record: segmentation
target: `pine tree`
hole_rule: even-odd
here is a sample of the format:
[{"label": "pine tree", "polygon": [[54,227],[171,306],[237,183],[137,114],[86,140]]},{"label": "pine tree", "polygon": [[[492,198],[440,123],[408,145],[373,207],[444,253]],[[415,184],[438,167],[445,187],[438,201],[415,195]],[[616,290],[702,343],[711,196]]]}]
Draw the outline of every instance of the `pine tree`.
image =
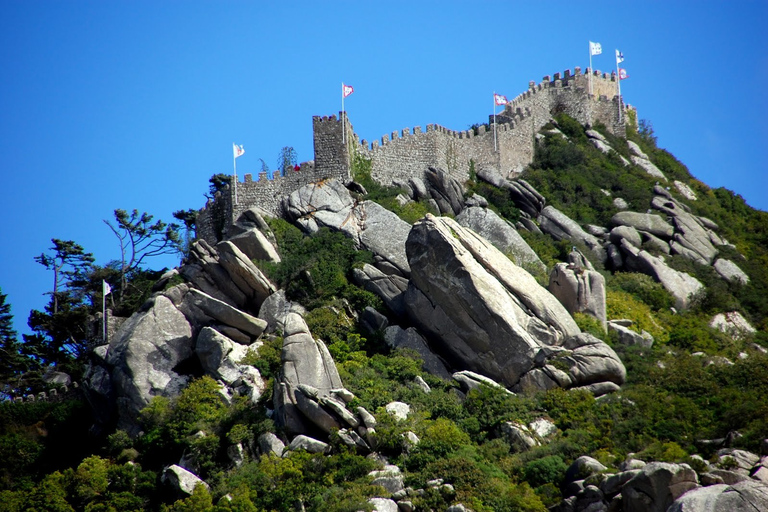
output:
[{"label": "pine tree", "polygon": [[32,362],[22,353],[22,347],[17,338],[17,333],[13,328],[13,316],[11,312],[11,305],[6,302],[7,296],[0,291],[0,396],[7,397],[20,394],[27,391],[23,385],[25,373],[29,370]]}]

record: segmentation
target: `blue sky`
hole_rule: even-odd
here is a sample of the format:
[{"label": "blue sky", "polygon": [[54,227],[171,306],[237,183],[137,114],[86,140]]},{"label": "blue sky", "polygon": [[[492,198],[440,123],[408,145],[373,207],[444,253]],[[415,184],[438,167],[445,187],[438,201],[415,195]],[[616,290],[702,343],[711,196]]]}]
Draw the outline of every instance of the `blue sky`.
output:
[{"label": "blue sky", "polygon": [[[232,172],[231,143],[243,144],[247,153],[238,160],[238,174],[260,171],[260,157],[273,169],[282,146],[294,146],[300,162],[312,159],[311,116],[338,113],[342,80],[356,88],[345,104],[357,134],[370,141],[400,128],[435,123],[460,130],[489,118],[493,90],[511,98],[526,90],[528,81],[588,63],[588,40],[601,42],[605,53],[594,58],[594,68],[611,71],[615,47],[623,51],[630,78],[621,84],[625,101],[637,106],[640,118],[651,120],[660,143],[687,165],[695,177],[714,187],[724,186],[740,194],[755,208],[768,209],[766,166],[768,57],[765,23],[768,18],[768,2],[649,2],[481,2],[451,1],[328,2],[153,1],[67,1],[3,0],[0,4],[0,168],[5,193],[0,205],[0,287],[11,302],[17,330],[25,332],[29,310],[43,308],[54,277],[32,259],[51,246],[50,238],[73,240],[95,255],[98,265],[119,258],[118,241],[102,220],[111,218],[114,208],[137,209],[170,221],[174,210],[203,207],[211,174]],[[152,268],[176,265],[178,257],[148,261]]]}]

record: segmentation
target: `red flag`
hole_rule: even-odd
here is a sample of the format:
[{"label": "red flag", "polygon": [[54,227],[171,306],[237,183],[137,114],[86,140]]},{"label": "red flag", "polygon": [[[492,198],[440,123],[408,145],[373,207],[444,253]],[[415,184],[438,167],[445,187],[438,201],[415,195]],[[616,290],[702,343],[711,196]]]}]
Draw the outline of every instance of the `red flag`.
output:
[{"label": "red flag", "polygon": [[348,85],[342,84],[343,88],[343,97],[345,98],[352,94],[354,92],[354,88],[350,85]]},{"label": "red flag", "polygon": [[494,97],[495,105],[499,106],[508,104],[508,100],[506,96],[497,94],[494,93]]},{"label": "red flag", "polygon": [[619,79],[622,80],[629,78],[629,76],[625,68],[619,68]]}]

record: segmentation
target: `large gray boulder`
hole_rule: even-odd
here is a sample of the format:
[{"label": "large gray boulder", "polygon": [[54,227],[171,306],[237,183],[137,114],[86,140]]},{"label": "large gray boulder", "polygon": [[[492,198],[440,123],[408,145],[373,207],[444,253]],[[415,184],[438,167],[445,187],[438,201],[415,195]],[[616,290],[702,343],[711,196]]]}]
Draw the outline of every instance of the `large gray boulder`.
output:
[{"label": "large gray boulder", "polygon": [[234,307],[243,308],[247,306],[247,297],[232,280],[230,276],[220,263],[218,252],[203,239],[195,241],[189,251],[188,262],[179,269],[179,273],[196,288],[213,297]]},{"label": "large gray boulder", "polygon": [[206,483],[196,475],[180,466],[175,464],[165,468],[161,477],[161,481],[176,490],[180,495],[189,496],[193,494],[195,488],[199,485],[209,488],[208,484]]},{"label": "large gray boulder", "polygon": [[279,263],[281,259],[277,250],[271,241],[259,229],[250,229],[240,234],[231,237],[227,240],[235,245],[250,259]]},{"label": "large gray boulder", "polygon": [[353,208],[355,203],[354,199],[341,181],[334,179],[306,185],[296,190],[283,200],[282,207],[286,217],[306,231],[312,233],[324,226],[343,231],[358,242],[358,223],[354,216]]},{"label": "large gray boulder", "polygon": [[648,464],[636,475],[624,485],[621,492],[623,500],[623,512],[666,512],[673,502],[687,492],[698,487],[698,479],[694,470],[686,464],[674,464],[659,462],[653,462]]},{"label": "large gray boulder", "polygon": [[184,298],[184,302],[181,307],[190,318],[192,320],[200,323],[204,323],[203,319],[199,317],[196,313],[201,312],[206,316],[217,321],[235,328],[254,337],[260,336],[267,326],[267,322],[251,315],[211,296],[194,288],[189,290]]},{"label": "large gray boulder", "polygon": [[476,232],[513,260],[516,264],[532,272],[546,272],[546,267],[536,254],[509,222],[503,219],[490,209],[478,207],[470,207],[463,210],[455,219],[458,223]]},{"label": "large gray boulder", "polygon": [[333,389],[343,388],[343,385],[334,362],[324,343],[313,338],[302,316],[289,311],[284,320],[284,339],[281,357],[283,364],[280,375],[275,384],[274,399],[276,421],[290,433],[300,434],[311,431],[311,426],[307,423],[307,419],[317,425],[318,422],[328,425],[322,410],[313,418],[307,418],[306,413],[310,408],[314,408],[306,393],[297,391],[301,385],[317,390],[318,394],[329,395]]},{"label": "large gray boulder", "polygon": [[606,261],[606,253],[599,239],[583,230],[579,225],[562,212],[551,206],[547,206],[542,210],[538,220],[542,231],[549,234],[558,240],[570,240],[571,242],[584,245],[598,262],[603,263]]},{"label": "large gray boulder", "polygon": [[110,342],[106,358],[108,366],[112,368],[111,382],[117,401],[119,417],[117,426],[135,436],[139,431],[137,420],[140,411],[147,406],[154,396],[174,397],[188,384],[189,378],[176,372],[175,367],[193,356],[193,331],[186,318],[166,296],[158,295],[151,299],[122,326]]},{"label": "large gray boulder", "polygon": [[446,355],[460,362],[464,367],[509,385],[515,384],[523,374],[532,368],[534,355],[542,345],[562,343],[566,338],[579,332],[578,327],[563,306],[528,273],[516,265],[484,239],[450,219],[428,215],[413,226],[406,247],[412,274],[405,300],[407,310],[416,325],[440,344]]},{"label": "large gray boulder", "polygon": [[539,217],[546,204],[546,200],[536,189],[523,179],[517,179],[502,185],[503,187],[508,189],[515,206],[533,218]]},{"label": "large gray boulder", "polygon": [[220,263],[229,275],[233,283],[242,291],[246,298],[246,305],[253,311],[257,311],[265,299],[277,290],[269,280],[233,242],[223,241],[216,245]]},{"label": "large gray boulder", "polygon": [[714,263],[714,269],[725,279],[730,282],[745,284],[749,283],[749,278],[747,274],[736,265],[736,264],[729,260],[719,258]]},{"label": "large gray boulder", "polygon": [[304,307],[297,303],[288,301],[283,290],[279,290],[264,301],[259,311],[258,318],[263,319],[267,324],[265,331],[266,333],[285,332],[285,327],[284,323],[288,313],[293,312],[303,316],[306,311]]},{"label": "large gray boulder", "polygon": [[429,167],[425,174],[430,193],[432,197],[437,203],[440,208],[440,213],[445,214],[458,215],[461,211],[463,207],[463,187],[458,181],[443,170],[439,168]]},{"label": "large gray boulder", "polygon": [[605,279],[599,272],[578,267],[572,264],[557,263],[550,274],[549,284],[547,288],[565,307],[568,312],[572,314],[577,312],[591,315],[602,323],[605,330],[606,326],[606,300]]},{"label": "large gray boulder", "polygon": [[674,233],[674,228],[663,218],[656,214],[643,213],[627,211],[616,213],[610,220],[611,225],[616,226],[625,226],[633,228],[638,231],[646,232],[662,238],[668,239],[672,237]]},{"label": "large gray boulder", "polygon": [[[718,252],[711,241],[709,230],[704,227],[699,219],[688,213],[680,210],[673,218],[675,229],[674,241],[685,249],[692,251],[698,256],[698,260],[704,264],[711,264]],[[671,243],[672,253],[676,252],[676,247]],[[681,254],[686,255],[685,251],[680,251]]]},{"label": "large gray boulder", "polygon": [[668,508],[666,512],[755,512],[768,510],[768,487],[763,483],[753,480],[746,480],[732,485],[720,484],[697,488],[689,491],[681,496]]},{"label": "large gray boulder", "polygon": [[353,268],[353,278],[356,284],[377,295],[381,298],[389,309],[398,315],[405,315],[404,294],[408,284],[408,280],[398,275],[386,275],[375,267],[367,263],[361,268]]},{"label": "large gray boulder", "polygon": [[695,278],[684,272],[675,270],[669,267],[662,258],[653,256],[646,251],[638,249],[625,241],[622,241],[621,249],[624,256],[625,265],[628,270],[644,273],[652,277],[674,296],[677,309],[686,309],[692,297],[703,288],[703,284]]}]

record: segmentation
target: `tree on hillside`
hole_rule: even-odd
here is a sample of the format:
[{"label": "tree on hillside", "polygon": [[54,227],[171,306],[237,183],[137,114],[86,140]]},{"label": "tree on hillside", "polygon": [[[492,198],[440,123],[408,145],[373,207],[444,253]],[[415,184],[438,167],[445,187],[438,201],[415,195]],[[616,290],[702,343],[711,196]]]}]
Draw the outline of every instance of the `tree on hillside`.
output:
[{"label": "tree on hillside", "polygon": [[213,175],[209,180],[209,195],[205,195],[211,200],[217,192],[221,192],[229,186],[232,180],[232,176],[222,173],[218,173]]},{"label": "tree on hillside", "polygon": [[167,224],[160,220],[153,223],[153,216],[145,212],[140,213],[135,209],[129,214],[126,210],[116,209],[114,213],[114,223],[104,219],[105,224],[110,228],[118,239],[120,247],[120,297],[122,298],[126,290],[128,272],[139,268],[146,258],[167,254],[172,254],[181,250],[181,244],[179,232],[180,226],[174,223]]},{"label": "tree on hillside", "polygon": [[8,397],[15,394],[19,394],[24,391],[22,383],[25,374],[29,368],[30,362],[22,353],[20,344],[17,337],[17,333],[12,326],[13,318],[10,304],[6,303],[7,297],[0,289],[0,397]]},{"label": "tree on hillside", "polygon": [[95,260],[92,253],[86,253],[82,246],[70,240],[55,239],[50,239],[53,244],[48,253],[43,253],[33,259],[49,270],[53,270],[54,278],[52,295],[53,303],[53,314],[57,313],[61,294],[67,293],[84,281],[86,273]]},{"label": "tree on hillside", "polygon": [[196,237],[196,221],[199,210],[191,209],[186,210],[179,210],[172,213],[173,217],[182,222],[184,231],[183,238],[180,243],[181,245],[181,252],[185,258],[189,253],[189,250],[192,242]]},{"label": "tree on hillside", "polygon": [[286,172],[292,171],[297,164],[297,156],[294,147],[286,146],[281,149],[279,153],[278,158],[277,167],[280,172],[280,176],[285,176]]}]

